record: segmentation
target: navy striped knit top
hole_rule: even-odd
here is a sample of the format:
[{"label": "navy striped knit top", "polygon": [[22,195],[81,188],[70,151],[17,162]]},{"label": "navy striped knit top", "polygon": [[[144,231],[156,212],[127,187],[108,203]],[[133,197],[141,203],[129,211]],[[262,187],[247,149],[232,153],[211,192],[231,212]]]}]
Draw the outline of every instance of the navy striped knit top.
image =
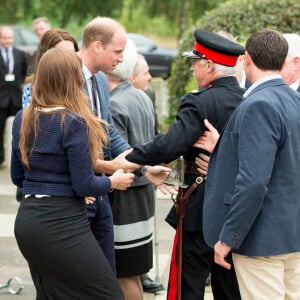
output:
[{"label": "navy striped knit top", "polygon": [[[23,193],[26,194],[36,195],[40,194],[44,195],[72,197],[77,196],[98,196],[108,193],[111,188],[111,182],[109,178],[105,176],[98,176],[94,175],[88,140],[88,133],[86,123],[79,115],[67,112],[64,125],[61,125],[61,117],[60,113],[49,113],[43,112],[40,116],[40,128],[38,138],[31,156],[29,156],[29,162],[31,167],[30,171],[25,168],[21,161],[19,147],[20,129],[22,117],[22,110],[17,113],[14,120],[13,127],[13,132],[11,166],[11,177],[14,184],[23,188]],[[30,139],[30,146],[33,142],[33,135]]]}]

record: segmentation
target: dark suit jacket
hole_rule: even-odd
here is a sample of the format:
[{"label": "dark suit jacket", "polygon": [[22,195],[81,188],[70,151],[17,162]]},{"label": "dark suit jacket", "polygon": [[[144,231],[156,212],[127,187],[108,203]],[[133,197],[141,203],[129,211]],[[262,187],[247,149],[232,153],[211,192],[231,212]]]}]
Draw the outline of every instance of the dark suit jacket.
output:
[{"label": "dark suit jacket", "polygon": [[108,144],[106,148],[106,152],[107,156],[104,158],[107,160],[114,158],[126,150],[130,148],[130,146],[120,135],[117,130],[115,126],[111,115],[110,102],[109,103],[110,93],[108,87],[107,78],[103,72],[99,71],[95,76],[97,84],[96,85],[100,104],[101,118],[106,121],[110,125],[107,129],[107,133],[109,138],[108,140]]},{"label": "dark suit jacket", "polygon": [[300,186],[299,182],[300,174],[300,141],[299,137],[300,127],[300,95],[285,84],[282,79],[271,79],[254,88],[232,115],[221,136],[211,157],[208,172],[208,176],[205,189],[205,198],[203,212],[203,225],[205,241],[212,247],[219,239],[233,248],[233,252],[251,256],[265,256],[296,252],[300,252]]},{"label": "dark suit jacket", "polygon": [[[196,93],[191,93],[185,96],[179,108],[179,111],[176,117],[176,122],[170,126],[168,132],[164,135],[157,135],[152,142],[142,145],[136,145],[133,152],[126,157],[131,161],[143,164],[158,164],[164,162],[168,163],[181,155],[188,161],[194,162],[200,150],[192,146],[205,129],[203,121],[206,117],[220,132],[233,110],[239,105],[243,98],[244,89],[240,88],[236,79],[234,76],[231,76],[218,79],[212,82],[211,87],[202,90]],[[184,229],[190,231],[202,231],[202,209],[204,193],[204,185],[202,183],[187,202],[186,216],[184,220]],[[168,222],[175,225],[177,220],[175,209],[173,209],[168,217]],[[191,174],[187,174],[185,179],[187,184],[190,185],[194,182],[197,175]]]},{"label": "dark suit jacket", "polygon": [[24,81],[27,71],[27,62],[25,53],[19,49],[13,48],[14,64],[14,68],[13,73],[15,76],[15,81],[11,82],[6,82],[5,80],[6,68],[5,63],[1,54],[0,55],[0,109],[7,108],[11,104],[18,109],[22,109],[22,85]]}]

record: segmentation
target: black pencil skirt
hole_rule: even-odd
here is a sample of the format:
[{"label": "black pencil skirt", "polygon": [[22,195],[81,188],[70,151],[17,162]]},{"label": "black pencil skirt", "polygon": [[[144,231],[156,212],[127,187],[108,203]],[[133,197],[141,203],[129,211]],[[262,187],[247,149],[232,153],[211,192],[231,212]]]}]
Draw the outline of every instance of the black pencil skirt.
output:
[{"label": "black pencil skirt", "polygon": [[124,298],[116,278],[102,251],[94,237],[90,229],[83,198],[49,197],[40,198],[30,197],[21,201],[15,223],[15,236],[20,250],[28,263],[37,294],[36,300],[100,300],[120,300]]}]

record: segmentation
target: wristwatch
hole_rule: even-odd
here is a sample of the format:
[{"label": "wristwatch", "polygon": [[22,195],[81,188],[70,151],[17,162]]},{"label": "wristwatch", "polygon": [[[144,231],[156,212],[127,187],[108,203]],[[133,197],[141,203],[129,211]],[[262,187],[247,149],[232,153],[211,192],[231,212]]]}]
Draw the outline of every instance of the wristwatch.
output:
[{"label": "wristwatch", "polygon": [[144,165],[141,170],[142,175],[145,176],[145,175],[147,171],[150,166],[148,165]]}]

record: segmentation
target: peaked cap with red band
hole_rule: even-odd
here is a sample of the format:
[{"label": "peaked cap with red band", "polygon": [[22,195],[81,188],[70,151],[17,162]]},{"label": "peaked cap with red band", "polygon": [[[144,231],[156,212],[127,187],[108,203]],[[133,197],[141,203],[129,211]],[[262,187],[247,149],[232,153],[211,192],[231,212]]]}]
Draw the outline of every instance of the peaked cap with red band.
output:
[{"label": "peaked cap with red band", "polygon": [[194,45],[193,51],[185,52],[184,51],[183,56],[193,58],[198,58],[209,60],[219,64],[232,67],[236,65],[237,60],[239,56],[245,53],[245,48],[237,43],[230,40],[216,33],[198,29],[194,33],[195,40]]}]

